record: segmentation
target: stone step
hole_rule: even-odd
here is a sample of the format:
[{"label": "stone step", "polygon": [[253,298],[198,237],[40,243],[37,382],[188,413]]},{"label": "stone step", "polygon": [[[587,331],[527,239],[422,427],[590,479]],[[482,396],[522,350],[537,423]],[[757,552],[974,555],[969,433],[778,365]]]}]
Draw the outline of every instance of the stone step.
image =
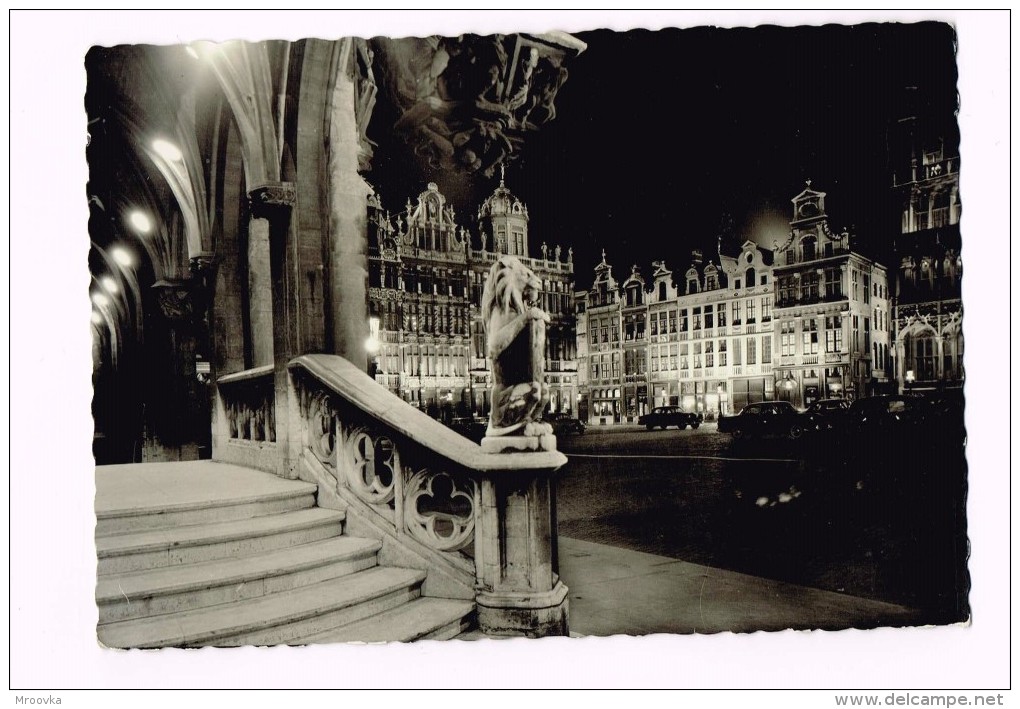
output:
[{"label": "stone step", "polygon": [[426,572],[406,569],[376,567],[355,574],[257,598],[160,616],[102,624],[97,627],[99,639],[105,646],[120,648],[145,648],[195,646],[275,645],[288,643],[381,613],[417,598]]},{"label": "stone step", "polygon": [[469,629],[472,624],[475,604],[470,601],[422,597],[402,606],[356,622],[300,639],[300,643],[309,644],[359,642],[373,643],[382,642],[410,642],[424,639],[443,640],[453,638]]},{"label": "stone step", "polygon": [[315,486],[302,483],[288,490],[230,499],[220,499],[172,504],[152,504],[145,506],[97,511],[96,536],[102,536],[188,525],[237,520],[310,508],[315,505]]},{"label": "stone step", "polygon": [[229,557],[248,555],[271,550],[291,547],[342,535],[345,513],[317,508],[249,519],[96,537],[99,575],[173,566]]},{"label": "stone step", "polygon": [[359,572],[377,565],[376,553],[382,547],[379,541],[352,537],[339,537],[304,545],[265,552],[256,555],[100,576],[98,581],[96,595],[100,622],[105,623],[160,615],[259,597]]}]

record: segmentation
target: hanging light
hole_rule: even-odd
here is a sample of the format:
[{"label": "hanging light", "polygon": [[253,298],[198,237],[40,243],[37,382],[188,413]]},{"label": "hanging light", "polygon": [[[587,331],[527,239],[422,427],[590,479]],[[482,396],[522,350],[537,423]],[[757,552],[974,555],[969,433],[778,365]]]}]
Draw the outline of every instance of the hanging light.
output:
[{"label": "hanging light", "polygon": [[100,281],[101,284],[108,293],[112,295],[116,295],[120,289],[116,281],[110,276],[104,276]]},{"label": "hanging light", "polygon": [[152,148],[163,158],[171,162],[178,162],[183,160],[183,154],[177,146],[170,142],[163,139],[157,139],[152,142]]},{"label": "hanging light", "polygon": [[150,232],[152,228],[152,223],[150,218],[145,213],[135,209],[129,216],[129,220],[132,226],[138,231],[143,234],[146,234]]},{"label": "hanging light", "polygon": [[134,260],[131,254],[124,248],[120,246],[115,246],[110,252],[111,256],[116,263],[121,266],[127,268],[134,265]]},{"label": "hanging light", "polygon": [[100,307],[103,307],[109,305],[110,301],[108,297],[104,293],[100,292],[94,292],[91,297],[94,304]]}]

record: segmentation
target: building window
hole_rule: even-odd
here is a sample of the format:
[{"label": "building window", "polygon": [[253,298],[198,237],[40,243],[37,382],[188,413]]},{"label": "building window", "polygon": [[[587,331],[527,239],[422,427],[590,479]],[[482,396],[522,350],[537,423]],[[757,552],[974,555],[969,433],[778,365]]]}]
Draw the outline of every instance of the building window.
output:
[{"label": "building window", "polygon": [[819,277],[817,271],[811,271],[801,275],[801,301],[812,302],[817,300],[819,295]]},{"label": "building window", "polygon": [[936,378],[935,362],[936,344],[934,334],[926,333],[919,337],[910,337],[907,342],[907,369],[913,369],[916,379],[920,381],[930,381]]},{"label": "building window", "polygon": [[870,276],[867,274],[863,274],[863,286],[864,300],[865,304],[870,304],[871,300],[871,295]]},{"label": "building window", "polygon": [[748,268],[745,273],[745,281],[748,288],[752,288],[755,284],[756,280],[756,274],[754,268]]},{"label": "building window", "polygon": [[679,327],[679,331],[686,333],[688,330],[688,321],[687,310],[685,309],[680,311]]},{"label": "building window", "polygon": [[612,375],[614,379],[619,378],[620,374],[620,357],[619,353],[613,353],[612,358]]},{"label": "building window", "polygon": [[779,293],[779,301],[781,306],[793,303],[795,300],[797,291],[795,282],[792,277],[784,277],[779,279],[778,285]]},{"label": "building window", "polygon": [[650,362],[650,371],[653,373],[657,373],[660,368],[659,347],[652,347]]},{"label": "building window", "polygon": [[807,261],[814,260],[816,256],[816,239],[812,236],[808,236],[802,240],[802,260]]},{"label": "building window", "polygon": [[826,340],[826,352],[831,353],[836,353],[841,352],[843,348],[842,327],[842,317],[837,315],[826,317],[826,330],[825,334]]},{"label": "building window", "polygon": [[740,325],[742,321],[741,320],[741,305],[740,301],[733,301],[731,308],[732,316],[731,325]]},{"label": "building window", "polygon": [[749,324],[752,324],[756,322],[756,306],[754,297],[747,300],[747,318],[746,322]]},{"label": "building window", "polygon": [[686,370],[689,369],[688,350],[688,344],[683,344],[679,346],[679,363],[680,369]]},{"label": "building window", "polygon": [[851,270],[852,286],[852,295],[854,300],[858,300],[859,298],[858,271],[854,269]]},{"label": "building window", "polygon": [[747,340],[746,361],[748,365],[752,365],[756,364],[756,339],[750,336]]},{"label": "building window", "polygon": [[772,335],[764,335],[762,338],[761,357],[762,364],[770,364],[772,360]]},{"label": "building window", "polygon": [[593,346],[598,344],[598,328],[593,327],[590,333],[590,342]]},{"label": "building window", "polygon": [[767,296],[761,299],[762,322],[770,322],[772,318],[772,301],[771,297]]},{"label": "building window", "polygon": [[658,288],[658,292],[659,290],[658,297],[659,301],[665,301],[667,298],[667,290],[665,281],[660,281]]},{"label": "building window", "polygon": [[741,289],[741,279],[738,278],[734,280],[734,289],[737,290]]},{"label": "building window", "polygon": [[802,351],[803,354],[818,354],[818,340],[817,323],[815,318],[803,320],[802,327],[802,342],[803,346]]},{"label": "building window", "polygon": [[674,334],[677,332],[676,311],[670,310],[668,314],[669,326],[669,333]]},{"label": "building window", "polygon": [[[710,305],[705,306],[705,311],[704,315],[705,319],[705,329],[712,329],[714,326],[714,306]],[[724,306],[720,306],[721,309]]]},{"label": "building window", "polygon": [[742,365],[741,350],[741,340],[738,338],[733,338],[733,365],[738,366]]},{"label": "building window", "polygon": [[693,310],[692,319],[693,317],[693,330],[697,331],[701,329],[701,308],[696,306]]},{"label": "building window", "polygon": [[725,304],[720,303],[717,308],[717,324],[719,328],[724,328],[727,324],[727,315],[726,308]]},{"label": "building window", "polygon": [[727,339],[722,339],[718,341],[717,349],[719,356],[719,366],[727,366]]},{"label": "building window", "polygon": [[841,269],[837,268],[831,268],[825,270],[825,295],[827,299],[835,299],[842,296],[841,289]]},{"label": "building window", "polygon": [[693,350],[694,368],[699,370],[702,366],[702,346],[700,342],[696,342],[693,346]]},{"label": "building window", "polygon": [[714,341],[707,341],[705,344],[705,367],[714,367]]},{"label": "building window", "polygon": [[781,323],[781,357],[787,357],[795,355],[795,330],[793,321],[785,321]]}]

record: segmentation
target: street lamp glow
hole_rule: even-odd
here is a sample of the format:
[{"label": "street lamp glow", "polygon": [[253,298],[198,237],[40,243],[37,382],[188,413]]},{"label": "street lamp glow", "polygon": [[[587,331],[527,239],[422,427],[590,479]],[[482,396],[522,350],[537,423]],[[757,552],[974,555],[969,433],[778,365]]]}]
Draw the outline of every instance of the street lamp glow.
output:
[{"label": "street lamp glow", "polygon": [[133,259],[130,253],[122,247],[118,246],[112,249],[110,253],[114,261],[119,265],[126,268],[133,266]]},{"label": "street lamp glow", "polygon": [[94,304],[100,307],[103,307],[109,304],[109,299],[104,293],[98,292],[92,293],[92,300]]},{"label": "street lamp glow", "polygon": [[112,295],[116,295],[119,291],[119,287],[116,281],[110,276],[104,276],[100,282],[103,287],[106,291]]},{"label": "street lamp glow", "polygon": [[152,142],[152,147],[160,156],[169,161],[176,162],[183,160],[183,155],[177,146],[170,142],[162,139],[157,139]]},{"label": "street lamp glow", "polygon": [[146,234],[150,232],[152,228],[152,223],[149,217],[145,213],[135,210],[129,216],[129,220],[132,226],[141,233]]}]

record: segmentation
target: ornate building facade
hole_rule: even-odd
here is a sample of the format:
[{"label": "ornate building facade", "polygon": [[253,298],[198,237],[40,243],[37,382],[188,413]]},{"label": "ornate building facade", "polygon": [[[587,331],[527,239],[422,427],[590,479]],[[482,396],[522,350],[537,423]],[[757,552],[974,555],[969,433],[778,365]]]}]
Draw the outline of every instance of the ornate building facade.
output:
[{"label": "ornate building facade", "polygon": [[900,157],[893,167],[893,191],[901,209],[901,225],[894,241],[897,264],[893,313],[895,378],[901,390],[930,390],[962,387],[964,381],[961,282],[962,274],[959,183],[959,158],[954,141],[920,135],[915,117],[900,122]]},{"label": "ornate building facade", "polygon": [[702,251],[695,250],[682,278],[677,278],[664,261],[654,261],[651,280],[647,282],[636,265],[624,283],[618,285],[605,258],[596,266],[592,289],[576,293],[579,360],[585,376],[581,385],[582,418],[594,424],[632,423],[655,406],[677,405],[711,419],[734,413],[756,401],[783,399],[802,407],[826,397],[858,397],[881,390],[889,384],[891,319],[885,268],[850,249],[848,234],[832,234],[824,210],[825,194],[807,189],[793,199],[795,213],[788,242],[769,251],[750,239],[732,248],[719,244],[718,262],[704,261]]},{"label": "ornate building facade", "polygon": [[777,398],[787,399],[798,406],[806,406],[818,399],[840,396],[855,398],[883,391],[889,382],[891,325],[888,286],[885,267],[852,250],[848,232],[831,232],[825,210],[825,193],[813,190],[808,187],[792,200],[794,213],[789,240],[777,249],[774,270],[776,280],[775,333],[778,339]]},{"label": "ornate building facade", "polygon": [[530,256],[527,207],[509,191],[502,178],[499,185],[477,210],[477,249],[467,228],[457,224],[457,214],[433,182],[396,216],[385,211],[377,194],[369,195],[369,298],[372,333],[370,349],[375,350],[374,375],[379,383],[434,417],[448,420],[458,416],[478,416],[488,413],[491,365],[484,350],[486,340],[480,311],[481,295],[492,264],[503,254],[518,257],[543,283],[539,305],[550,314],[546,358],[546,378],[551,387],[550,411],[576,412],[577,392],[576,338],[573,309],[573,251],[541,244],[541,257]]}]

